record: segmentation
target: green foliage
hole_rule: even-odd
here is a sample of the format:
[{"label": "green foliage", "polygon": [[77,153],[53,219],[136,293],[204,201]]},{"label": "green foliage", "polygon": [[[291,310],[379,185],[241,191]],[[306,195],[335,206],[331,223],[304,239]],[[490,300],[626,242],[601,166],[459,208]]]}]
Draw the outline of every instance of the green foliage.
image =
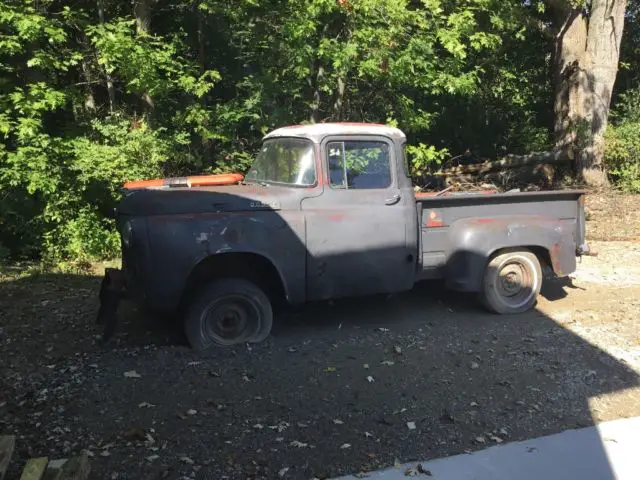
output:
[{"label": "green foliage", "polygon": [[418,145],[407,145],[406,150],[408,157],[408,162],[409,170],[412,176],[419,176],[425,174],[431,166],[442,164],[446,159],[450,157],[450,152],[446,149],[437,149],[432,145],[427,146],[423,143],[419,143]]},{"label": "green foliage", "polygon": [[611,111],[610,116],[613,121],[619,123],[640,123],[640,85],[639,85],[620,94],[615,108]]},{"label": "green foliage", "polygon": [[62,218],[58,227],[44,233],[44,243],[46,255],[45,259],[54,262],[60,259],[72,259],[76,261],[85,261],[102,258],[114,258],[118,255],[119,240],[112,221],[108,220],[96,210],[88,206],[82,205],[74,209],[73,214],[68,218]]},{"label": "green foliage", "polygon": [[640,123],[630,123],[619,126],[613,126],[608,129],[606,136],[606,161],[609,173],[616,185],[624,191],[630,193],[640,193]]},{"label": "green foliage", "polygon": [[[209,124],[212,113],[202,101],[221,76],[213,69],[201,68],[189,56],[189,47],[179,30],[166,36],[136,33],[131,15],[101,22],[93,4],[59,8],[55,2],[46,0],[36,5],[31,2],[10,0],[0,6],[0,20],[4,33],[0,58],[0,134],[4,137],[0,149],[0,186],[3,198],[0,215],[4,227],[0,239],[1,254],[22,257],[40,256],[55,262],[65,259],[88,260],[112,257],[118,254],[118,242],[110,215],[119,198],[121,184],[128,180],[151,177],[202,166],[202,162],[194,161],[193,144],[219,137]],[[142,95],[152,99],[154,111],[148,111],[140,101]],[[109,81],[116,102],[109,101]]]},{"label": "green foliage", "polygon": [[107,187],[109,195],[115,198],[121,185],[130,180],[154,177],[162,174],[162,164],[170,155],[172,146],[171,141],[162,137],[162,130],[152,130],[145,121],[136,122],[134,129],[128,120],[120,116],[112,116],[103,121],[95,120],[91,123],[91,128],[84,136],[74,139],[71,143],[73,149],[71,153],[74,158],[72,167],[78,192],[86,191],[97,185]]},{"label": "green foliage", "polygon": [[606,134],[606,151],[605,155],[607,170],[615,184],[624,191],[630,193],[640,193],[640,88],[635,88],[622,95],[616,108],[612,113],[613,123],[609,125]]},{"label": "green foliage", "polygon": [[[547,19],[549,2],[510,0],[244,0],[230,3],[219,0],[138,0],[134,3],[117,0],[62,2],[58,0],[2,0],[0,10],[0,257],[43,258],[56,262],[75,260],[89,261],[118,255],[118,244],[110,214],[120,198],[122,182],[133,179],[201,173],[247,172],[265,132],[278,126],[311,121],[353,121],[384,122],[401,128],[409,135],[408,161],[415,176],[462,152],[479,159],[548,148],[552,122],[551,44],[525,17]],[[637,160],[636,129],[640,98],[619,103],[616,119],[608,134],[608,160],[613,178],[632,191]],[[631,21],[623,39],[623,91],[637,84],[639,28]],[[637,5],[628,14],[637,19]]]},{"label": "green foliage", "polygon": [[610,113],[610,121],[606,134],[606,147],[605,160],[610,177],[614,184],[624,191],[634,193],[640,193],[640,20],[640,2],[630,1],[628,7],[624,33],[621,44],[620,61],[620,70],[617,77],[612,109]]},{"label": "green foliage", "polygon": [[98,65],[103,67],[106,73],[116,75],[123,83],[127,93],[147,94],[156,99],[170,98],[171,96],[187,93],[199,98],[208,93],[220,77],[216,70],[208,70],[199,75],[194,64],[185,60],[181,55],[185,48],[183,40],[178,34],[169,39],[147,34],[135,35],[135,20],[119,18],[108,23],[90,26],[86,29],[86,33],[96,49]]}]

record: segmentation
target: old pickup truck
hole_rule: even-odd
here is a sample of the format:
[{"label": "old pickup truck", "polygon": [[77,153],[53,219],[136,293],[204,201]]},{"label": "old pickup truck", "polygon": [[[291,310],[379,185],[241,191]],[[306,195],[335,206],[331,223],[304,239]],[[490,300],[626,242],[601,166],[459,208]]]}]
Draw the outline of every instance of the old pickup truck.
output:
[{"label": "old pickup truck", "polygon": [[584,191],[564,191],[426,195],[416,194],[406,167],[406,137],[399,129],[377,124],[324,123],[280,128],[266,135],[256,159],[244,178],[238,175],[224,186],[182,178],[128,184],[115,214],[122,244],[122,269],[107,269],[101,286],[99,321],[105,323],[105,338],[113,334],[118,300],[127,295],[156,311],[179,313],[190,345],[195,349],[263,341],[271,332],[274,305],[297,305],[312,301],[406,291],[422,280],[443,278],[448,288],[463,292],[477,292],[483,306],[499,314],[516,314],[533,308],[543,280],[543,270],[563,277],[575,271],[577,256],[590,254],[585,241]]}]

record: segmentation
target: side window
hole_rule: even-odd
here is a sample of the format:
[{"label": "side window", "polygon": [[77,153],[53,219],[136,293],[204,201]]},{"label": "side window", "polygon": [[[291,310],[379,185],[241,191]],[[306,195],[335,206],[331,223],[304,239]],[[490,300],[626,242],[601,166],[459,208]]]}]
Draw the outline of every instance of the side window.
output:
[{"label": "side window", "polygon": [[331,187],[339,189],[383,189],[391,186],[391,175],[389,147],[387,143],[379,141],[340,141],[327,143],[327,153],[329,177]]}]

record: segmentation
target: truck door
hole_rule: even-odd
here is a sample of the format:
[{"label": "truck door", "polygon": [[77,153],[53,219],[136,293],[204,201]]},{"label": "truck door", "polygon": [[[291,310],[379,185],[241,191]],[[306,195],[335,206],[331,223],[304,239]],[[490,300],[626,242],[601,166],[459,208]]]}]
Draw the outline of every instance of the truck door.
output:
[{"label": "truck door", "polygon": [[324,189],[321,196],[303,199],[302,206],[306,221],[307,269],[307,299],[312,300],[400,291],[410,289],[415,279],[415,244],[406,237],[415,229],[406,227],[408,221],[416,222],[415,201],[412,193],[398,187],[398,154],[391,139],[377,136],[347,137],[332,136],[324,139],[320,146],[323,160]]}]

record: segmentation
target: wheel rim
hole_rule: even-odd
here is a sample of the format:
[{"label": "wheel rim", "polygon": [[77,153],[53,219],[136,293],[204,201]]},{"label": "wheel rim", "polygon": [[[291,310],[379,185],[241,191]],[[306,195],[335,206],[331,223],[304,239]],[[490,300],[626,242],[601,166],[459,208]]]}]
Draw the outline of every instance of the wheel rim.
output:
[{"label": "wheel rim", "polygon": [[260,314],[258,309],[250,298],[240,295],[227,295],[210,303],[208,307],[203,311],[201,319],[201,325],[203,329],[203,333],[214,342],[223,345],[229,345],[241,342],[249,338],[254,331],[256,331],[260,324]]},{"label": "wheel rim", "polygon": [[535,286],[538,281],[531,265],[526,262],[519,259],[511,259],[499,268],[498,274],[495,279],[494,286],[502,302],[512,308],[519,308],[527,304],[536,294]]}]

